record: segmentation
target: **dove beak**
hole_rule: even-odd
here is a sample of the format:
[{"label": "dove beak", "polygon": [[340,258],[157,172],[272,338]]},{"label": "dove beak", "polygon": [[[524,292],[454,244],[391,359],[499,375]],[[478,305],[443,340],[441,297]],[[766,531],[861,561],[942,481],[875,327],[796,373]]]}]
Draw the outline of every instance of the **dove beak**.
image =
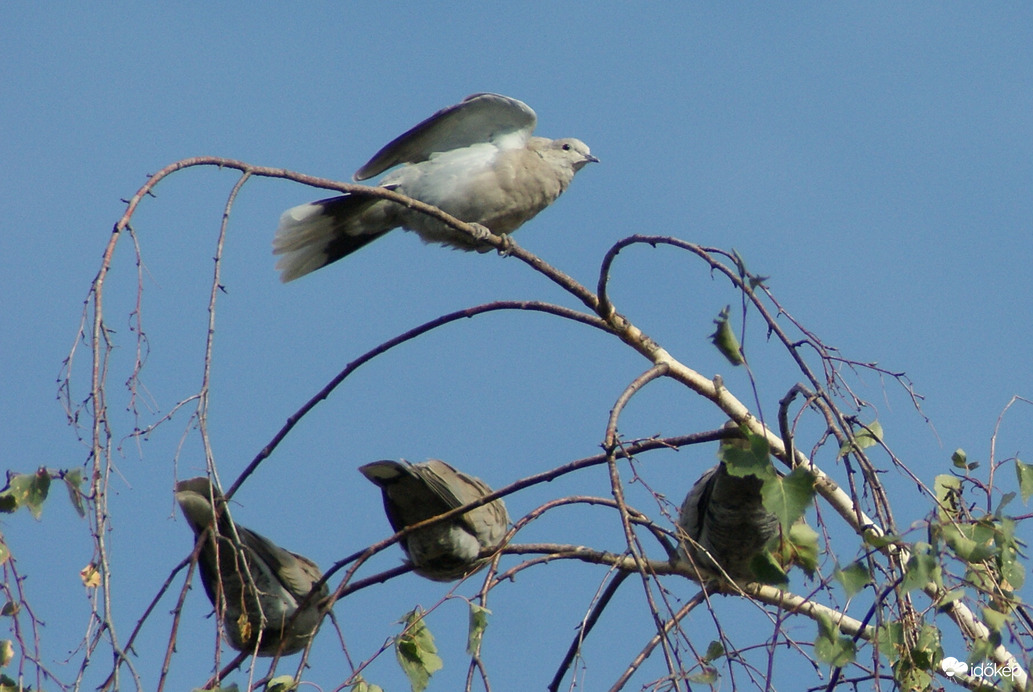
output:
[{"label": "dove beak", "polygon": [[590,154],[585,154],[582,159],[574,164],[574,168],[575,172],[581,170],[586,164],[591,163],[595,163],[600,162],[598,158]]}]

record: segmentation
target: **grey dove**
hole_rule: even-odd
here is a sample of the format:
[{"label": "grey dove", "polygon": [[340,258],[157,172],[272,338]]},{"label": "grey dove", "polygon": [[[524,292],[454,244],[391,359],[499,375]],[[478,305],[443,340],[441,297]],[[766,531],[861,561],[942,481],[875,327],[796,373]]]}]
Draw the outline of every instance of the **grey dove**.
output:
[{"label": "grey dove", "polygon": [[[391,526],[396,531],[477,500],[493,491],[480,480],[459,471],[443,461],[431,460],[415,464],[383,460],[361,466],[359,471],[382,490],[384,506]],[[447,521],[418,530],[402,539],[401,547],[417,574],[435,581],[453,581],[477,571],[489,561],[491,555],[481,557],[481,553],[500,544],[508,529],[509,517],[502,499],[497,499]]]},{"label": "grey dove", "polygon": [[[554,140],[532,136],[538,117],[524,102],[498,94],[479,93],[441,110],[386,145],[352,176],[358,182],[399,167],[383,178],[379,185],[436,207],[465,222],[482,226],[482,232],[507,236],[556,200],[586,163],[599,161],[582,141],[571,138]],[[273,242],[273,254],[282,255],[276,266],[284,283],[300,277],[346,256],[397,227],[416,232],[423,240],[466,250],[488,251],[490,247],[450,228],[435,219],[394,202],[361,195],[347,194],[293,207],[282,214]]]},{"label": "grey dove", "polygon": [[[762,480],[754,475],[739,477],[730,475],[723,460],[705,472],[688,493],[680,510],[679,526],[696,545],[689,541],[682,541],[681,554],[703,569],[715,571],[714,560],[731,578],[742,581],[752,581],[756,578],[750,566],[752,558],[764,549],[769,540],[778,534],[778,521],[776,516],[764,508],[761,496]],[[722,444],[742,444],[737,439]]]},{"label": "grey dove", "polygon": [[[228,641],[237,651],[254,652],[257,644],[258,656],[287,655],[302,650],[314,635],[320,621],[319,603],[330,593],[324,583],[299,613],[294,614],[322,575],[317,565],[307,558],[283,549],[259,534],[233,523],[225,509],[226,504],[222,495],[205,476],[177,482],[175,497],[195,536],[200,536],[213,527],[218,544],[207,538],[198,559],[201,581],[210,601],[221,612]],[[234,525],[241,549],[235,548]],[[216,506],[220,513],[216,522]]]}]

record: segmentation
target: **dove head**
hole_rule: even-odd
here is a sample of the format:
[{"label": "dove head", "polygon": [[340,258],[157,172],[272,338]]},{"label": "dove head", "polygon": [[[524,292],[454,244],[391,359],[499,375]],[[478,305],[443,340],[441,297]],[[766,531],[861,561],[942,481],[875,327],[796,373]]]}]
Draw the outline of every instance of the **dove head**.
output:
[{"label": "dove head", "polygon": [[189,523],[196,534],[204,532],[215,520],[215,507],[224,505],[225,501],[218,489],[213,486],[207,477],[199,477],[178,482],[175,487],[175,497]]},{"label": "dove head", "polygon": [[532,137],[527,144],[528,149],[536,152],[556,170],[568,183],[570,178],[586,164],[592,162],[598,162],[597,158],[591,154],[588,146],[583,142],[574,138],[568,138],[553,140],[540,137]]},{"label": "dove head", "polygon": [[588,163],[593,162],[599,162],[599,159],[592,155],[588,146],[583,142],[575,138],[565,138],[552,141],[552,147],[558,151],[562,159],[569,162],[575,172],[579,170]]},{"label": "dove head", "polygon": [[597,158],[591,154],[588,146],[578,139],[568,138],[553,140],[540,137],[531,137],[525,148],[539,157],[540,164],[530,168],[536,172],[532,175],[544,193],[537,208],[519,223],[522,223],[555,200],[569,185],[578,171],[590,162],[598,162]]}]

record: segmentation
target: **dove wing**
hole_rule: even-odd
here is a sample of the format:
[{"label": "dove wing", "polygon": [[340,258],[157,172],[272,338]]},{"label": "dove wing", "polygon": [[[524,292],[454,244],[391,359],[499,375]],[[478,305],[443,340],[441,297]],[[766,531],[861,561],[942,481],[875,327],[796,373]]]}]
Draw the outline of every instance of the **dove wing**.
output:
[{"label": "dove wing", "polygon": [[498,144],[500,148],[514,148],[525,144],[536,126],[536,114],[528,105],[516,99],[493,93],[480,93],[469,96],[460,103],[440,110],[387,144],[353,175],[355,181],[368,179],[402,163],[416,163],[428,160],[432,154],[463,148],[475,144],[489,142]]}]

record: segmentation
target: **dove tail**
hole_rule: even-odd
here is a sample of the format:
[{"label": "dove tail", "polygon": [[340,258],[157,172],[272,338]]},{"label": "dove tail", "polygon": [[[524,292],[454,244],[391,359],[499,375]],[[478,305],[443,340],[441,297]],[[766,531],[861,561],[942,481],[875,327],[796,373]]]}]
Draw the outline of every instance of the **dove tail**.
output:
[{"label": "dove tail", "polygon": [[281,281],[288,282],[319,269],[348,255],[383,235],[395,226],[388,217],[388,204],[375,198],[355,195],[344,195],[293,207],[282,214],[273,241],[273,254],[282,255],[275,268],[281,272]]}]

